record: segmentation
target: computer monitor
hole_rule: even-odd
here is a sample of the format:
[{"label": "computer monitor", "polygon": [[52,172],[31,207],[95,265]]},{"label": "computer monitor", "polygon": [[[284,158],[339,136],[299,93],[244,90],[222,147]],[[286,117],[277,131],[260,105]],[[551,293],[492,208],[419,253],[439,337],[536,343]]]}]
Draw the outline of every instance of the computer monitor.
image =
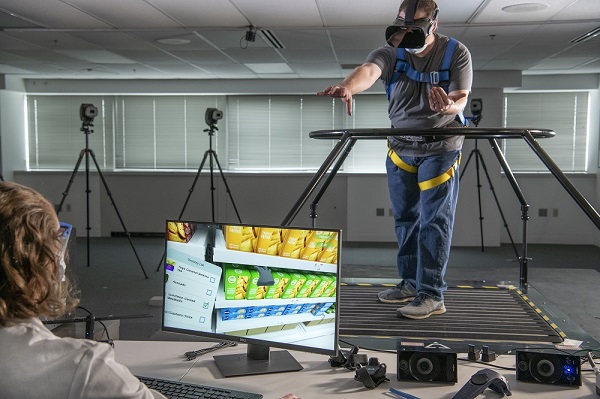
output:
[{"label": "computer monitor", "polygon": [[270,347],[289,349],[336,356],[338,349],[338,294],[340,281],[341,231],[336,229],[292,228],[279,226],[209,223],[179,220],[167,220],[166,225],[162,330],[239,342],[247,343],[247,353],[242,354],[214,356],[217,365],[224,376],[231,376],[302,370],[301,366],[287,350],[270,351]]}]

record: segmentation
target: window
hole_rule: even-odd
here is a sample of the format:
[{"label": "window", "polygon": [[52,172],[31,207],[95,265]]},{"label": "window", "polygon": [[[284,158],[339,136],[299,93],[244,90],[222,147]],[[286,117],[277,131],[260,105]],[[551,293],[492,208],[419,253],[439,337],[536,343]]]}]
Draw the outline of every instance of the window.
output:
[{"label": "window", "polygon": [[[587,163],[588,123],[588,110],[589,96],[588,92],[544,92],[542,93],[510,93],[504,95],[504,127],[544,128],[552,129],[556,133],[555,137],[539,141],[543,148],[563,172],[585,172]],[[533,153],[525,141],[508,139],[503,141],[503,151],[508,163],[514,172],[548,172],[547,168]]]},{"label": "window", "polygon": [[[73,169],[82,149],[86,148],[86,135],[89,148],[92,150],[101,169],[112,168],[113,151],[114,103],[112,98],[100,96],[28,96],[29,155],[28,165],[30,169]],[[82,131],[82,123],[79,116],[80,105],[89,103],[96,106],[99,111],[91,128],[87,132]]]},{"label": "window", "polygon": [[[224,171],[313,171],[319,168],[335,144],[335,140],[316,140],[309,137],[309,131],[319,130],[370,127],[388,127],[387,101],[384,95],[356,95],[353,116],[346,116],[345,106],[340,100],[326,97],[291,95],[253,96],[205,96],[151,95],[111,96],[29,95],[28,100],[29,144],[29,169],[72,169],[79,151],[85,147],[85,136],[81,131],[79,109],[82,103],[93,104],[99,108],[98,116],[93,121],[93,133],[89,135],[89,146],[94,152],[101,168],[105,170],[159,170],[188,169],[197,170],[210,146],[218,153],[219,162]],[[386,151],[385,140],[359,140],[342,168],[346,171],[385,171],[384,162]],[[217,108],[223,111],[224,119],[210,129],[205,120],[206,108]]]}]

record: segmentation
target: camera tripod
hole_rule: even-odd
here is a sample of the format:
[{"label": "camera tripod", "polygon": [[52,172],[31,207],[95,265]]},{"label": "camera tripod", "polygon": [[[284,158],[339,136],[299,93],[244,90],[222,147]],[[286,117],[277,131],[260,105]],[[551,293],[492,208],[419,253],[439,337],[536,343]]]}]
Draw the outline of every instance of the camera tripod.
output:
[{"label": "camera tripod", "polygon": [[[459,181],[461,181],[465,174],[468,166],[473,156],[475,156],[476,182],[478,202],[480,232],[481,250],[484,253],[483,222],[481,192],[480,165],[481,165],[487,179],[491,193],[492,193],[504,226],[508,234],[509,238],[517,259],[517,261],[520,257],[509,228],[491,180],[483,157],[478,147],[478,140],[475,138],[475,147],[470,153],[465,164],[465,165],[460,174]],[[476,116],[471,118],[477,128],[480,118]]]},{"label": "camera tripod", "polygon": [[139,264],[146,279],[148,278],[131,238],[130,234],[125,225],[102,173],[95,156],[93,150],[89,148],[89,135],[94,131],[90,129],[93,125],[91,120],[83,120],[81,130],[85,135],[85,148],[81,150],[77,161],[65,191],[59,204],[56,210],[57,215],[61,212],[63,204],[68,194],[77,172],[85,155],[86,200],[86,233],[87,255],[87,266],[90,267],[90,202],[89,195],[91,191],[89,187],[90,155],[95,165],[98,173],[114,208]]},{"label": "camera tripod", "polygon": [[[204,132],[208,132],[209,138],[209,149],[205,152],[191,187],[190,188],[182,209],[178,217],[178,220],[182,218],[198,180],[207,158],[209,161],[211,200],[211,209],[212,221],[215,222],[215,191],[216,189],[214,185],[214,164],[216,164],[218,168],[229,198],[236,214],[239,223],[241,223],[241,219],[237,208],[230,189],[218,159],[217,153],[213,149],[213,143],[212,141],[215,131],[219,131],[215,123],[210,123],[209,128],[204,130]],[[164,253],[156,270],[159,271],[165,258],[165,254]]]}]

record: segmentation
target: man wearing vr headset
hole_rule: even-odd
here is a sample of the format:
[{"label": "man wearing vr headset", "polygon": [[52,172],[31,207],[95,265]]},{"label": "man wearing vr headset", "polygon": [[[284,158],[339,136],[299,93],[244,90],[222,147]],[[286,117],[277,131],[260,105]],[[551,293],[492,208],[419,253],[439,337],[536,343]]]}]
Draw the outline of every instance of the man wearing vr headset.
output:
[{"label": "man wearing vr headset", "polygon": [[[386,163],[389,191],[395,219],[395,228],[399,248],[397,262],[401,283],[378,294],[379,302],[405,304],[397,310],[398,317],[421,319],[446,312],[443,294],[447,287],[444,279],[450,248],[459,184],[458,167],[464,136],[443,137],[395,136],[388,137],[389,151]],[[369,88],[380,78],[388,91],[389,105],[388,109],[392,127],[423,129],[462,126],[457,116],[462,114],[472,83],[472,67],[470,53],[464,45],[437,32],[437,4],[432,0],[404,0],[400,6],[398,17],[386,31],[386,40],[389,44],[371,52],[364,63],[353,71],[338,85],[329,87],[316,94],[341,98],[346,105],[347,114],[352,115],[352,96]],[[441,72],[440,68],[446,57],[451,62],[447,72]],[[446,49],[451,41],[454,49],[445,57]]]}]

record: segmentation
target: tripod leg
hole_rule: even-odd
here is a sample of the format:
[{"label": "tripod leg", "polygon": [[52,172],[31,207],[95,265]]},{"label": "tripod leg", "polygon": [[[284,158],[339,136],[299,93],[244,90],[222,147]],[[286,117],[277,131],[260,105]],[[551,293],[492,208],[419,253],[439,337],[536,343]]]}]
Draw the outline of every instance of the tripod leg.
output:
[{"label": "tripod leg", "polygon": [[68,194],[77,172],[80,166],[82,160],[85,153],[85,149],[83,149],[80,153],[77,161],[71,176],[69,180],[66,188],[62,195],[63,195],[61,200],[56,210],[57,215],[61,212],[64,202]]},{"label": "tripod leg", "polygon": [[521,258],[520,257],[509,228],[494,188],[491,181],[486,165],[482,156],[480,160],[489,185],[489,186],[494,198],[505,228],[507,232],[514,251],[517,259]]},{"label": "tripod leg", "polygon": [[233,198],[222,169],[217,156],[216,152],[212,151],[211,154],[213,156],[215,161],[217,165],[222,179],[226,188],[226,190],[230,199],[239,222],[241,223],[241,219]]},{"label": "tripod leg", "polygon": [[[203,158],[197,171],[196,175],[190,188],[188,191],[188,195],[180,212],[178,219],[181,219],[184,213],[193,192],[205,163],[210,152],[208,149],[204,154]],[[165,259],[166,253],[163,253],[156,270],[157,273],[163,264]]]},{"label": "tripod leg", "polygon": [[127,229],[119,212],[115,202],[109,189],[105,179],[98,164],[95,156],[93,150],[88,150],[92,158],[97,170],[102,182],[111,201],[111,204],[115,210],[119,220],[122,226],[136,257],[139,264],[146,279],[149,279],[142,264],[131,238],[130,234]]},{"label": "tripod leg", "polygon": [[202,170],[210,151],[208,149],[204,154],[203,158],[199,167],[192,185],[189,190],[188,194],[178,218],[181,219],[183,215],[188,203],[196,185]]},{"label": "tripod leg", "polygon": [[483,217],[482,213],[481,192],[481,186],[480,179],[479,164],[481,157],[479,150],[475,149],[476,175],[477,189],[478,197],[479,217],[480,229],[481,251],[484,252],[485,250],[484,246],[483,229]]},{"label": "tripod leg", "polygon": [[477,140],[475,140],[475,148],[471,151],[467,160],[460,174],[459,181],[460,182],[464,176],[473,155],[475,155],[476,173],[477,188],[478,202],[479,215],[480,227],[480,233],[481,251],[484,252],[483,227],[483,221],[481,199],[481,195],[480,190],[481,188],[479,170],[479,157],[481,156],[478,147]]},{"label": "tripod leg", "polygon": [[476,150],[472,150],[469,155],[465,164],[464,163],[464,167],[461,167],[461,171],[459,179],[459,183],[461,181],[463,177],[466,172],[468,166],[475,151]]}]

